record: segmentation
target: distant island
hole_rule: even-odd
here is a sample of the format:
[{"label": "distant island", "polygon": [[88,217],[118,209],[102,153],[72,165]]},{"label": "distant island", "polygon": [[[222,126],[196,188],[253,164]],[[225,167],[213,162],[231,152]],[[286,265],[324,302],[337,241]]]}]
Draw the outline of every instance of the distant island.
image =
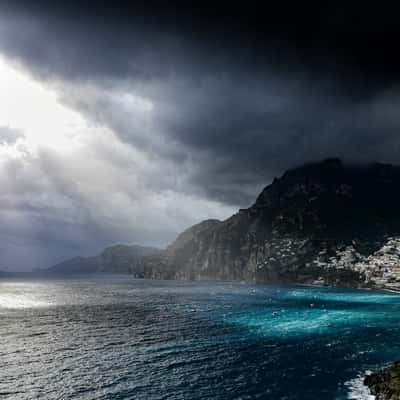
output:
[{"label": "distant island", "polygon": [[293,283],[327,285],[347,287],[376,287],[397,290],[400,285],[400,167],[387,164],[348,165],[337,159],[328,159],[321,162],[304,165],[286,172],[263,190],[251,207],[240,210],[225,221],[207,220],[193,226],[181,233],[173,243],[163,250],[151,247],[118,245],[107,248],[99,255],[92,257],[79,257],[71,259],[39,272],[48,274],[109,273],[130,274],[137,278],[198,280],[203,279],[241,281],[256,283]]},{"label": "distant island", "polygon": [[67,274],[80,274],[103,273],[128,274],[135,274],[135,271],[138,271],[149,256],[158,256],[163,252],[158,248],[135,245],[130,246],[126,245],[116,245],[105,248],[99,255],[91,257],[75,257],[55,265],[47,269],[39,269],[35,271],[36,273]]}]

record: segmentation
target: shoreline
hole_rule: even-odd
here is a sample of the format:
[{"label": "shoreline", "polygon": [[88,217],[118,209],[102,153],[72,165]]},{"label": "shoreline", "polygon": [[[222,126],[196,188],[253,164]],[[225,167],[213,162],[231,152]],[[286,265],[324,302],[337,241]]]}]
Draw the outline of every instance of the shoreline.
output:
[{"label": "shoreline", "polygon": [[375,400],[400,400],[400,361],[396,361],[388,366],[384,368],[372,373],[367,375],[364,379],[364,385],[368,387],[372,395],[375,396]]},{"label": "shoreline", "polygon": [[398,289],[382,287],[348,287],[327,285],[317,284],[312,284],[294,283],[293,286],[307,287],[314,288],[340,289],[349,290],[357,290],[369,292],[386,292],[395,293],[400,295],[400,288]]},{"label": "shoreline", "polygon": [[381,290],[389,292],[394,293],[400,294],[400,287],[399,289],[387,288],[382,288]]},{"label": "shoreline", "polygon": [[[369,292],[386,292],[400,294],[400,287],[398,288],[378,286],[372,286],[366,287],[356,286],[328,285],[312,283],[282,282],[257,282],[238,280],[203,279],[165,279],[143,278],[132,278],[138,280],[163,281],[192,282],[210,282],[236,284],[245,284],[249,286],[272,286],[295,287],[323,288],[330,289],[334,289],[357,290]],[[0,271],[0,280],[31,278],[38,279],[48,278],[49,279],[61,279],[65,278],[70,279],[75,279],[93,277],[116,276],[120,276],[133,277],[132,274],[101,273],[81,274],[39,274],[35,272],[10,272]]]}]

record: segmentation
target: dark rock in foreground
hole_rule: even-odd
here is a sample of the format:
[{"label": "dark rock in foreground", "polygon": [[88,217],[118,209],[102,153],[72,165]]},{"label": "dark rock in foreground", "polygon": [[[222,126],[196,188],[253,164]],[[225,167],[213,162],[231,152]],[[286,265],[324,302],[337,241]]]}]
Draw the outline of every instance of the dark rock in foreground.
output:
[{"label": "dark rock in foreground", "polygon": [[364,384],[368,386],[372,394],[376,396],[376,400],[400,400],[400,362],[396,362],[391,366],[380,371],[373,373],[365,378]]}]

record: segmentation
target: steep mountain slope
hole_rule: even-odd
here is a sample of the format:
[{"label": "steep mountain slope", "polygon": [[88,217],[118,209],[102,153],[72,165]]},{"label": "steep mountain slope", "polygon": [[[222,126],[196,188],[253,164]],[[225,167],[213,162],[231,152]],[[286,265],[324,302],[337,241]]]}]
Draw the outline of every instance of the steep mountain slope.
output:
[{"label": "steep mountain slope", "polygon": [[400,167],[379,163],[361,166],[344,164],[339,159],[330,159],[317,163],[309,164],[288,171],[265,188],[250,208],[243,209],[224,221],[206,220],[186,230],[165,250],[135,246],[112,246],[96,257],[76,258],[54,266],[49,271],[56,273],[75,273],[106,272],[129,273],[139,278],[170,279],[215,279],[270,283],[313,283],[356,287],[361,286],[379,286],[400,288]]},{"label": "steep mountain slope", "polygon": [[[191,279],[213,279],[242,280],[256,282],[286,282],[311,283],[316,281],[320,283],[354,286],[373,285],[395,270],[398,262],[396,250],[392,250],[392,260],[388,262],[384,248],[388,241],[397,248],[396,236],[400,236],[400,168],[383,164],[373,164],[366,166],[349,166],[336,159],[331,159],[318,163],[310,164],[289,171],[265,188],[251,207],[240,211],[225,221],[206,221],[185,231],[163,254],[163,265],[168,267],[168,276],[174,270],[176,278]],[[396,278],[395,274],[385,282]]]}]

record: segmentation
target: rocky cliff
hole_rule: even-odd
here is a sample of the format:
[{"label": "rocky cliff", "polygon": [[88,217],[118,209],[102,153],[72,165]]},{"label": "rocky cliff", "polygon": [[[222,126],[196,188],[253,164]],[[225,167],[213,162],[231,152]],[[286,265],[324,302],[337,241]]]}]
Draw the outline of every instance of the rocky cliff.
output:
[{"label": "rocky cliff", "polygon": [[154,277],[153,271],[156,267],[158,277],[163,277],[163,270],[166,277],[185,279],[215,279],[270,283],[315,283],[348,286],[396,285],[400,260],[400,168],[384,164],[373,164],[366,166],[349,166],[336,159],[330,159],[319,163],[309,164],[289,171],[265,188],[251,207],[243,209],[225,221],[207,220],[183,232],[162,254],[162,261],[157,263],[157,257],[146,263],[145,276]]},{"label": "rocky cliff", "polygon": [[240,210],[225,221],[206,220],[188,229],[178,236],[175,242],[162,251],[152,250],[139,252],[127,246],[108,248],[100,256],[84,259],[78,258],[56,266],[52,270],[128,272],[137,277],[163,279],[213,279],[268,283],[308,283],[348,286],[382,286],[396,289],[400,282],[400,167],[379,163],[363,166],[347,165],[336,159],[330,159],[317,163],[309,164],[288,171],[265,188],[250,208]]},{"label": "rocky cliff", "polygon": [[395,362],[394,364],[380,371],[372,373],[365,378],[364,383],[369,387],[371,392],[375,397],[376,400],[400,400],[400,362]]}]

